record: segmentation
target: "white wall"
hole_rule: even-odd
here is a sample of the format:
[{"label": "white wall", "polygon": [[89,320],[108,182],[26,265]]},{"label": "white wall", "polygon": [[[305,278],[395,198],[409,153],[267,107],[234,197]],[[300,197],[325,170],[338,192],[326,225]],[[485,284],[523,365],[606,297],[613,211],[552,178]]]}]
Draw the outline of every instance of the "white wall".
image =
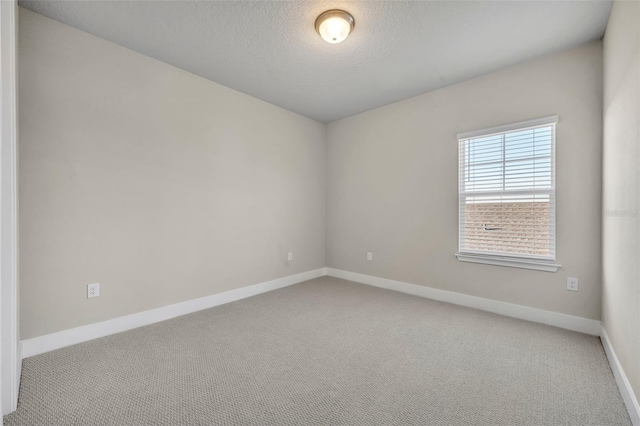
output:
[{"label": "white wall", "polygon": [[615,1],[612,9],[604,40],[604,128],[603,171],[603,301],[602,306],[603,322],[616,353],[636,396],[640,395],[640,2]]},{"label": "white wall", "polygon": [[[335,268],[593,319],[600,319],[601,169],[602,46],[599,41],[527,63],[328,124],[327,135],[327,267]],[[458,182],[457,133],[485,128],[556,114],[560,116],[557,133],[557,257],[562,269],[553,273],[465,263],[456,261],[458,222]],[[566,276],[580,278],[580,292],[566,291]],[[374,252],[374,261],[366,262],[366,251]]]},{"label": "white wall", "polygon": [[[323,267],[325,263],[325,126],[21,8],[20,13],[20,218],[21,328],[25,339]],[[101,297],[87,300],[86,284],[100,282]],[[287,262],[287,251],[294,251],[294,262]]]}]

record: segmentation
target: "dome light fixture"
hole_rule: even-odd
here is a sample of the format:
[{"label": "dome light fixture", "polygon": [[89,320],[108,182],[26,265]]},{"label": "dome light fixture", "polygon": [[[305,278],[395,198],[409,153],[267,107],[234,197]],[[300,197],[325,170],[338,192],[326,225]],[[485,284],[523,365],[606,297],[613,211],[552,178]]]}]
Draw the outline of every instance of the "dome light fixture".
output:
[{"label": "dome light fixture", "polygon": [[345,40],[354,27],[355,21],[352,15],[345,11],[336,9],[332,9],[324,12],[317,17],[315,24],[315,29],[326,42],[333,44],[339,43]]}]

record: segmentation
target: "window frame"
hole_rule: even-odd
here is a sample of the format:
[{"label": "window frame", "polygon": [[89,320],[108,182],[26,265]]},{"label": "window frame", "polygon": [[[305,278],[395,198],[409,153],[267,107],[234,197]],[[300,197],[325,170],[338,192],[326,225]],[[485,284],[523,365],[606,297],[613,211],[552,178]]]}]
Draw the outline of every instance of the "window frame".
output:
[{"label": "window frame", "polygon": [[[458,148],[458,195],[457,199],[458,205],[458,251],[455,255],[459,261],[518,268],[530,269],[551,272],[555,272],[562,266],[556,263],[557,258],[556,205],[556,142],[557,124],[560,118],[556,115],[524,121],[463,133],[457,134]],[[551,248],[553,256],[545,257],[523,254],[491,253],[462,249],[461,202],[464,192],[461,187],[461,176],[464,171],[464,166],[460,158],[460,144],[469,139],[477,138],[547,126],[552,126],[551,155],[551,175],[552,187],[548,194],[553,207],[549,213],[551,222],[554,228],[552,234]],[[535,190],[530,191],[534,194]],[[502,191],[508,193],[510,191]]]}]

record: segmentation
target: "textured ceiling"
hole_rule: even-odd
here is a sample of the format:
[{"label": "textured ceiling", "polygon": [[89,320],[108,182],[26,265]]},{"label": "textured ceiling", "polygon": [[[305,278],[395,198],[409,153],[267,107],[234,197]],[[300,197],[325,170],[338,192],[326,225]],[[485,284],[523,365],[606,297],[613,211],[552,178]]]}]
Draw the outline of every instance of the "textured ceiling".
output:
[{"label": "textured ceiling", "polygon": [[[532,58],[561,50],[603,37],[612,1],[333,1],[329,0],[281,1],[22,1],[19,5],[134,50],[287,109],[323,122],[328,122],[481,75]],[[341,44],[331,45],[323,41],[314,30],[316,16],[329,8],[342,8],[352,13],[356,21],[354,32]]]}]

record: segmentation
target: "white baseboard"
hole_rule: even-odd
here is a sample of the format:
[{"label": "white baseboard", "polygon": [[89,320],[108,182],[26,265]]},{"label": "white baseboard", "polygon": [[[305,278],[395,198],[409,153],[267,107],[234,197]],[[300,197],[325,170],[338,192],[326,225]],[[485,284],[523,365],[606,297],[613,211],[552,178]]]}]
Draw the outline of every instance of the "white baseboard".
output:
[{"label": "white baseboard", "polygon": [[601,340],[615,378],[617,384],[629,414],[631,421],[634,426],[640,426],[640,405],[621,365],[614,350],[603,323],[601,329]]},{"label": "white baseboard", "polygon": [[507,316],[554,326],[597,336],[600,336],[600,321],[565,314],[499,301],[414,284],[330,268],[327,268],[327,275],[377,287],[393,290],[400,292],[449,303],[491,312]]},{"label": "white baseboard", "polygon": [[169,319],[242,299],[295,284],[325,275],[326,267],[314,270],[248,286],[233,290],[129,315],[58,332],[21,341],[22,347],[22,353],[25,358],[120,332],[129,330]]}]

